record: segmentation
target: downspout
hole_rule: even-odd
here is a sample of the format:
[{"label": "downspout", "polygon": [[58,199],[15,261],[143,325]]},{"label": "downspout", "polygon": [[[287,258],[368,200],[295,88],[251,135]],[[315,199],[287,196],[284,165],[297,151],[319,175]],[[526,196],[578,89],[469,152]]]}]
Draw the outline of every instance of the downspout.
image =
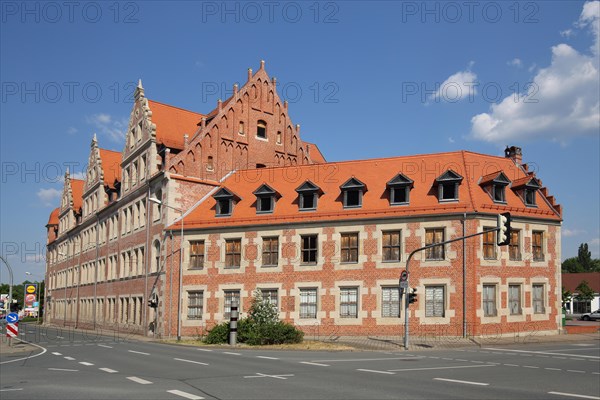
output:
[{"label": "downspout", "polygon": [[[463,338],[467,338],[467,315],[466,317],[467,308],[466,304],[467,298],[466,294],[467,290],[466,285],[466,239],[463,239],[462,242],[463,246],[462,253],[462,276],[463,280],[462,285],[463,291],[462,289],[463,299],[462,303],[463,309],[462,311],[463,315]],[[462,236],[465,237],[466,235],[466,219],[467,215],[466,212],[463,214],[462,227]]]}]

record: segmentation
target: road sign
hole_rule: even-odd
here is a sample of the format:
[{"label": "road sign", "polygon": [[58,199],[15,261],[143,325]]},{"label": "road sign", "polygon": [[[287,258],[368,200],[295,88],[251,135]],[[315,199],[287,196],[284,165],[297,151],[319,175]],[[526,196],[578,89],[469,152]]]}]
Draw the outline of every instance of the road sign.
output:
[{"label": "road sign", "polygon": [[16,338],[18,335],[18,323],[7,323],[7,330],[6,330],[8,339],[9,338]]},{"label": "road sign", "polygon": [[407,281],[408,275],[407,271],[405,270],[401,272],[400,282],[401,280],[401,282],[406,281]]},{"label": "road sign", "polygon": [[400,288],[403,289],[408,289],[409,285],[408,287],[408,282],[406,281],[401,281],[400,284]]},{"label": "road sign", "polygon": [[18,322],[19,318],[17,313],[9,313],[6,317],[7,323],[14,323]]},{"label": "road sign", "polygon": [[35,294],[37,290],[37,284],[26,284],[25,287],[26,285],[25,289],[26,293],[31,294]]}]

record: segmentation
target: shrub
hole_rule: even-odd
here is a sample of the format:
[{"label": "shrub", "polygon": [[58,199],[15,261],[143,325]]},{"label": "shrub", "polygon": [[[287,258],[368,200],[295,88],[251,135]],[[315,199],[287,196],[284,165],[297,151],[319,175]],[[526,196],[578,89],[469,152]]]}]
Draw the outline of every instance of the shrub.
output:
[{"label": "shrub", "polygon": [[205,339],[205,343],[212,344],[227,343],[229,335],[229,322],[224,322],[213,327],[208,333]]}]

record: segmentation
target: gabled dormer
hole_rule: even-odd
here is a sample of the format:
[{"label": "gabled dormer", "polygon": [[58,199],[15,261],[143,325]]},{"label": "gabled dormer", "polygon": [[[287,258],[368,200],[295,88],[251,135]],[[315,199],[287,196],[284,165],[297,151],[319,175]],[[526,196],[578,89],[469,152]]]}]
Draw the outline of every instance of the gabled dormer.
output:
[{"label": "gabled dormer", "polygon": [[84,180],[73,179],[71,178],[69,168],[65,173],[63,191],[61,198],[61,205],[59,213],[59,235],[75,227],[80,221],[82,213],[82,203],[84,184]]},{"label": "gabled dormer", "polygon": [[236,194],[223,187],[216,192],[213,196],[216,203],[215,207],[216,211],[216,216],[229,216],[232,214],[234,205],[241,200]]},{"label": "gabled dormer", "polygon": [[389,197],[390,205],[405,205],[409,204],[409,195],[414,183],[414,181],[403,174],[399,173],[386,184],[389,191]]},{"label": "gabled dormer", "polygon": [[506,187],[510,185],[511,183],[510,179],[501,171],[497,171],[495,172],[481,177],[479,184],[488,194],[495,203],[506,204]]},{"label": "gabled dormer", "polygon": [[539,180],[532,176],[528,176],[517,180],[513,182],[512,189],[522,200],[527,207],[537,207],[536,198],[536,194],[538,190],[542,187]]},{"label": "gabled dormer", "polygon": [[256,196],[256,210],[257,214],[264,213],[273,213],[276,201],[280,196],[278,192],[265,183],[252,193]]},{"label": "gabled dormer", "polygon": [[352,177],[339,187],[342,192],[343,199],[343,204],[344,208],[358,208],[362,207],[362,200],[364,193],[367,189],[366,185],[355,177]]},{"label": "gabled dormer", "polygon": [[459,201],[459,187],[463,179],[464,178],[454,171],[450,169],[441,175],[435,180],[435,184],[437,187],[438,197],[438,201],[442,202],[455,201]]},{"label": "gabled dormer", "polygon": [[316,185],[309,180],[307,180],[295,190],[298,194],[298,206],[300,211],[316,210],[319,196],[323,193],[321,189]]}]

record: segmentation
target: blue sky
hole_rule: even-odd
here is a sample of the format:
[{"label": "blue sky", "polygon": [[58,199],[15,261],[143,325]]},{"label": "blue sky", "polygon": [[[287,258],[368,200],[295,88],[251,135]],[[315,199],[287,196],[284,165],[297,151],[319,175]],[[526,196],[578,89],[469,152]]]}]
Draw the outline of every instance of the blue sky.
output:
[{"label": "blue sky", "polygon": [[[91,137],[96,131],[101,147],[122,151],[124,133],[131,108],[131,92],[140,77],[149,98],[200,112],[210,112],[219,98],[226,98],[234,82],[245,83],[247,68],[258,69],[260,59],[265,59],[267,72],[278,79],[280,96],[289,99],[292,120],[301,125],[302,139],[317,143],[329,161],[461,150],[502,155],[505,145],[517,145],[564,209],[562,258],[576,255],[579,243],[588,242],[596,258],[599,252],[600,139],[598,51],[599,2],[574,1],[499,2],[360,2],[186,2],[5,2],[0,3],[0,113],[2,185],[0,196],[2,254],[9,259],[19,283],[28,271],[41,280],[44,273],[45,224],[52,209],[58,205],[62,178],[67,165],[80,176],[87,162]],[[6,268],[1,267],[0,280],[6,281]]]}]

